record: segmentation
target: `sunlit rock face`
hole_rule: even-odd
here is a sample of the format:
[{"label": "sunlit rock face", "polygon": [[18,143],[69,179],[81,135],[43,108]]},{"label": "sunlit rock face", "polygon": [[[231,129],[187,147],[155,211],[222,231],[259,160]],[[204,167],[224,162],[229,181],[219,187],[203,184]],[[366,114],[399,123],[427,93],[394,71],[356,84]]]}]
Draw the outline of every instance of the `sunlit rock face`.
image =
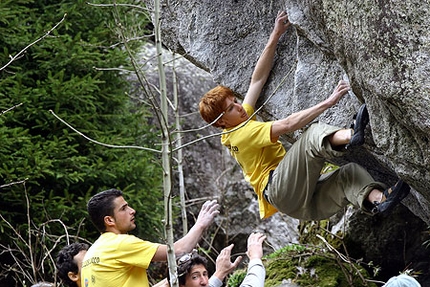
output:
[{"label": "sunlit rock face", "polygon": [[[162,1],[161,18],[161,31],[163,44],[187,58],[197,66],[211,73],[215,83],[226,85],[242,94],[246,93],[252,71],[273,27],[278,10],[286,10],[293,25],[280,40],[272,72],[261,98],[260,105],[269,99],[260,113],[261,117],[266,120],[282,118],[293,112],[310,106],[326,98],[340,79],[349,79],[352,87],[352,92],[344,97],[340,103],[320,116],[318,120],[341,126],[349,126],[352,118],[361,103],[366,103],[371,117],[364,147],[353,151],[337,162],[354,161],[366,167],[376,179],[392,185],[399,176],[413,187],[412,194],[403,202],[412,212],[426,222],[430,224],[430,151],[430,97],[430,62],[429,3],[416,0],[410,1],[301,1],[179,1]],[[290,134],[281,139],[286,142],[294,142],[297,134]]]},{"label": "sunlit rock face", "polygon": [[[204,81],[200,76],[182,79],[187,91],[180,94],[180,102],[191,111],[197,112],[197,102],[204,92],[217,84],[223,84],[244,95],[247,89],[254,66],[270,34],[278,11],[287,10],[292,25],[279,42],[271,74],[258,104],[263,106],[258,115],[265,120],[278,119],[322,101],[330,95],[339,80],[348,79],[353,90],[338,103],[320,116],[317,120],[348,128],[360,104],[366,103],[370,114],[370,124],[366,131],[366,145],[349,152],[334,163],[341,164],[352,161],[361,164],[379,181],[392,185],[400,177],[412,186],[411,193],[389,217],[378,216],[372,217],[354,211],[337,229],[347,232],[346,238],[354,256],[379,263],[387,275],[397,275],[402,266],[429,274],[428,251],[423,243],[428,239],[427,227],[430,223],[430,149],[429,145],[430,131],[430,40],[428,21],[430,14],[428,1],[291,1],[266,1],[260,0],[238,1],[166,1],[162,0],[161,31],[163,45],[181,55],[206,72]],[[297,221],[280,214],[262,222],[258,217],[255,199],[249,186],[244,182],[239,168],[220,145],[219,138],[213,137],[186,149],[186,180],[192,200],[215,195],[221,199],[223,209],[218,222],[222,234],[237,241],[235,246],[244,246],[247,234],[256,229],[267,232],[271,244],[276,248],[297,239]],[[280,139],[288,145],[296,140],[300,133],[291,133]],[[200,127],[204,124],[196,114],[192,119],[185,121],[187,125]],[[216,128],[199,132],[199,137],[216,132]],[[421,283],[430,283],[423,274]],[[146,0],[150,7],[152,1]]]},{"label": "sunlit rock face", "polygon": [[[174,181],[172,193],[175,198],[179,197],[180,184],[184,188],[189,224],[190,228],[195,219],[192,214],[197,215],[203,202],[209,199],[216,199],[221,207],[221,213],[216,219],[214,230],[216,237],[211,243],[219,251],[228,244],[235,243],[235,252],[246,250],[248,235],[255,231],[264,232],[267,236],[266,253],[274,251],[290,243],[296,243],[298,239],[298,220],[281,214],[276,215],[264,220],[259,219],[258,205],[255,194],[251,187],[244,179],[239,166],[220,143],[219,130],[213,127],[206,127],[198,112],[198,102],[202,95],[215,84],[210,74],[194,65],[187,60],[167,50],[163,50],[163,59],[166,76],[166,90],[171,103],[175,102],[173,98],[173,86],[177,86],[177,93],[179,98],[178,111],[181,133],[177,133],[178,128],[173,127],[175,120],[173,116],[169,120],[171,124],[172,138],[175,146],[182,146],[182,156],[183,183],[180,182],[176,161],[173,168]],[[156,56],[156,50],[154,45],[148,44],[143,46],[137,58],[143,73],[150,86],[155,87],[159,85],[159,79]],[[140,84],[135,75],[130,75],[128,79],[134,83],[133,98],[145,101],[145,93],[141,93]],[[182,226],[179,217],[174,234],[180,238]],[[159,89],[152,89],[157,102]],[[178,159],[178,151],[173,151],[173,158]],[[158,122],[154,118],[154,126]],[[173,115],[173,111],[168,114]]]}]

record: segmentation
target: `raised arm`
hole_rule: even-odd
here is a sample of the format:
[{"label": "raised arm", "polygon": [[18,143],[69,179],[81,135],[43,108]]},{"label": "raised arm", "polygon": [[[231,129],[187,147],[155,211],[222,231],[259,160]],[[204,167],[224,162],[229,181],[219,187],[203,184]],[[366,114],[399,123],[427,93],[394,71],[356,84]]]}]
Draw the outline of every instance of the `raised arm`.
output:
[{"label": "raised arm", "polygon": [[[212,223],[214,219],[219,213],[219,205],[216,200],[206,201],[203,205],[197,218],[196,222],[186,235],[174,243],[175,255],[191,252],[193,248],[195,248],[197,244],[201,238],[204,232]],[[157,250],[152,260],[153,261],[167,261],[167,245],[160,245]]]},{"label": "raised arm", "polygon": [[248,267],[247,274],[240,286],[241,287],[264,287],[265,277],[265,269],[261,259],[263,255],[263,250],[262,245],[267,236],[261,233],[252,233],[248,238],[248,244],[247,255],[250,259]]},{"label": "raised arm", "polygon": [[266,82],[273,65],[273,61],[278,41],[281,36],[287,29],[290,25],[288,18],[288,16],[285,11],[280,11],[277,16],[274,28],[264,49],[258,60],[253,72],[251,79],[251,82],[246,95],[243,102],[248,104],[255,108],[256,101],[257,101],[262,89]]},{"label": "raised arm", "polygon": [[216,269],[214,274],[212,275],[214,276],[222,282],[226,277],[229,274],[234,271],[240,262],[241,262],[242,256],[238,256],[233,263],[232,261],[231,263],[231,251],[234,245],[235,244],[232,244],[222,249],[216,260]]},{"label": "raised arm", "polygon": [[279,136],[283,134],[297,130],[303,127],[309,123],[326,110],[334,105],[347,93],[350,88],[349,83],[345,81],[341,80],[329,98],[319,103],[314,106],[304,110],[294,113],[287,117],[283,119],[273,122],[271,130],[271,138],[273,142],[278,140]]}]

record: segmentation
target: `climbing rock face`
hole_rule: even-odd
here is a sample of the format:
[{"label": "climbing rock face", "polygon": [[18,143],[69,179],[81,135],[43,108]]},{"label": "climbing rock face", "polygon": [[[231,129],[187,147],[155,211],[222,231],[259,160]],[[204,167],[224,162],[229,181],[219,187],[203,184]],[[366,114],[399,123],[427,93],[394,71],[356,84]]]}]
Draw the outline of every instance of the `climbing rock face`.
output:
[{"label": "climbing rock face", "polygon": [[[222,209],[221,214],[216,219],[216,238],[212,244],[219,250],[231,243],[246,249],[248,235],[257,230],[263,232],[267,235],[266,241],[271,248],[266,250],[267,253],[280,248],[289,243],[296,243],[298,239],[298,220],[286,216],[279,213],[265,220],[260,220],[256,196],[250,185],[245,181],[239,167],[226,148],[220,144],[219,130],[213,127],[202,128],[205,124],[198,112],[198,102],[202,95],[215,84],[208,73],[196,67],[184,58],[171,54],[168,50],[163,50],[163,59],[165,63],[166,84],[169,97],[172,97],[173,85],[177,86],[178,95],[181,99],[178,109],[181,116],[181,133],[183,160],[184,185],[187,209],[191,226],[195,219],[191,214],[197,215],[203,202],[209,199],[217,199]],[[137,57],[150,87],[156,87],[159,82],[159,76],[157,70],[156,51],[154,46],[146,43]],[[129,81],[137,88],[132,93],[134,98],[143,97],[138,79],[133,74],[129,76]],[[173,170],[176,178],[173,193],[175,197],[179,194],[179,181],[176,169]],[[153,89],[154,94],[158,93],[158,89]],[[178,228],[175,235],[181,234]],[[173,116],[169,122],[174,123]],[[176,85],[172,79],[176,78]],[[178,154],[174,153],[175,159]],[[181,224],[177,224],[179,229]]]},{"label": "climbing rock face", "polygon": [[[341,126],[349,126],[354,114],[361,103],[366,102],[370,116],[370,125],[366,131],[367,138],[364,146],[352,151],[335,163],[355,161],[367,168],[376,179],[391,185],[400,177],[410,184],[414,190],[403,202],[413,213],[429,224],[430,220],[430,143],[430,29],[427,23],[430,16],[430,7],[428,0],[382,1],[275,1],[252,0],[248,1],[194,1],[162,1],[161,12],[161,31],[163,44],[211,74],[215,82],[228,86],[242,95],[246,92],[254,66],[272,30],[278,10],[287,10],[292,25],[280,40],[272,72],[259,102],[263,107],[259,114],[265,120],[278,119],[315,104],[328,97],[340,79],[348,79],[353,90],[338,103],[320,116],[318,120]],[[281,139],[286,142],[294,142],[299,133],[292,133]],[[152,1],[146,1],[149,6],[153,5]]]}]

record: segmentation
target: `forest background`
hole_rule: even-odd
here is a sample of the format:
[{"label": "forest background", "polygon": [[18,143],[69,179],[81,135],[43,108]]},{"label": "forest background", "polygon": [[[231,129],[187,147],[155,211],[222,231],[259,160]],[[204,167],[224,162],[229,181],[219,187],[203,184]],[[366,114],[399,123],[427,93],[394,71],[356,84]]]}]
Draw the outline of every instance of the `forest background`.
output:
[{"label": "forest background", "polygon": [[[0,205],[0,286],[30,286],[39,281],[57,282],[54,268],[55,255],[64,245],[76,241],[93,242],[99,235],[87,218],[86,203],[93,194],[104,189],[117,188],[125,191],[129,204],[137,210],[138,227],[133,234],[152,241],[164,242],[163,225],[164,221],[163,172],[161,154],[138,148],[109,148],[88,140],[58,119],[62,119],[87,136],[100,142],[118,146],[148,147],[160,151],[161,136],[159,127],[154,124],[154,111],[149,103],[133,96],[136,87],[131,84],[129,76],[134,74],[131,58],[136,55],[147,40],[153,41],[153,27],[141,1],[112,1],[118,5],[107,5],[100,1],[80,1],[7,0],[0,2],[0,112],[0,190],[2,198]],[[291,273],[296,277],[297,265],[277,258],[273,261],[278,267],[271,273]],[[358,270],[355,266],[338,272],[356,275]],[[313,259],[315,265],[322,266],[321,258]],[[343,267],[338,262],[329,271]],[[304,249],[299,252],[315,254]],[[333,278],[327,275],[319,277]]]},{"label": "forest background", "polygon": [[[155,126],[149,123],[151,115],[147,103],[133,99],[129,95],[130,85],[126,77],[132,69],[129,57],[119,39],[120,33],[133,40],[127,44],[134,54],[153,32],[146,11],[136,8],[140,1],[117,2],[115,9],[94,3],[90,5],[82,0],[56,1],[10,0],[0,2],[0,64],[3,68],[0,72],[0,187],[1,196],[0,209],[1,218],[0,225],[0,286],[28,286],[39,281],[54,281],[53,257],[60,248],[70,242],[79,241],[93,242],[99,235],[87,219],[86,202],[95,193],[108,188],[117,188],[125,191],[130,204],[144,220],[140,220],[135,234],[142,238],[159,242],[162,237],[163,199],[161,162],[158,154],[138,149],[112,149],[90,142],[58,120],[54,114],[66,121],[84,134],[101,142],[119,146],[144,146],[156,149],[159,142]],[[124,29],[121,31],[114,14],[120,15]],[[8,65],[4,67],[19,51],[24,51]],[[27,45],[42,37],[40,41],[24,50]]]}]

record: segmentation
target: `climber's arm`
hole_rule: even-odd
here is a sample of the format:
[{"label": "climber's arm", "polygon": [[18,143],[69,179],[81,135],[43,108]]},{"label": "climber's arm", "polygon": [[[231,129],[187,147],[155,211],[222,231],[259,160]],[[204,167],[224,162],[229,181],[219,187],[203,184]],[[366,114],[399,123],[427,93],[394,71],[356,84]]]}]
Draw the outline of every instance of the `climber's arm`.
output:
[{"label": "climber's arm", "polygon": [[271,70],[276,49],[278,41],[281,36],[287,29],[290,25],[286,12],[282,11],[279,12],[275,21],[275,26],[263,51],[259,58],[255,67],[251,78],[251,82],[246,95],[243,102],[248,104],[255,108],[256,101],[257,101],[262,89],[266,82]]}]

